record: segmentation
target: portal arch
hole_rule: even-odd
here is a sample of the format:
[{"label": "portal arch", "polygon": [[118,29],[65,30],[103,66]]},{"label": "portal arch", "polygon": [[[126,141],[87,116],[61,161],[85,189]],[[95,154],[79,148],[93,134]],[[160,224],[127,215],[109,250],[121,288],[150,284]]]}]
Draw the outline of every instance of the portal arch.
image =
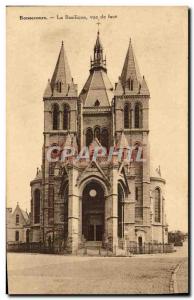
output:
[{"label": "portal arch", "polygon": [[103,186],[102,183],[94,178],[91,178],[91,179],[87,181],[88,182],[84,184],[82,194],[82,234],[87,241],[102,241],[104,237],[105,227],[105,191]]}]

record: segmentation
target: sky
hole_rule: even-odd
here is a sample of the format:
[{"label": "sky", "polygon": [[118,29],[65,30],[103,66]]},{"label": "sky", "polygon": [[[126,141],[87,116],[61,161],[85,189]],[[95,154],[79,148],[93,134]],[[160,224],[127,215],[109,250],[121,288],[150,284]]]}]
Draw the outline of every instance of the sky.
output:
[{"label": "sky", "polygon": [[[150,132],[149,137],[152,169],[156,169],[160,165],[162,177],[166,179],[165,201],[167,218],[170,230],[178,229],[187,231],[188,176],[188,143],[187,139],[188,89],[188,70],[187,7],[59,7],[8,7],[7,12],[7,198],[7,206],[14,208],[18,202],[23,209],[30,210],[30,181],[36,176],[36,168],[41,166],[41,157],[43,141],[43,127],[44,117],[42,97],[48,80],[52,76],[62,42],[63,41],[74,82],[78,84],[78,91],[82,88],[89,74],[90,55],[92,55],[98,26],[96,23],[100,20],[100,34],[107,60],[108,75],[113,85],[117,82],[121,73],[130,38],[137,59],[141,74],[145,76],[151,95],[149,110],[149,120]],[[47,17],[47,20],[20,20],[20,16],[27,17]],[[83,19],[69,19],[75,15]]]}]

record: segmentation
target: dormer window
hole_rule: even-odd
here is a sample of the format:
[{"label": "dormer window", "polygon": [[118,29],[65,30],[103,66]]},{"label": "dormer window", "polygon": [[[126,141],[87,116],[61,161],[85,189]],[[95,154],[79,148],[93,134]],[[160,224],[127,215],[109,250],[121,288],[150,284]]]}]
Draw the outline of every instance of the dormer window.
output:
[{"label": "dormer window", "polygon": [[133,80],[131,79],[129,79],[129,90],[133,91]]},{"label": "dormer window", "polygon": [[59,82],[59,90],[60,94],[62,90],[62,84],[63,83]]},{"label": "dormer window", "polygon": [[61,93],[62,89],[62,82],[61,81],[57,81],[56,84],[56,88],[59,93]]},{"label": "dormer window", "polygon": [[95,101],[95,105],[96,107],[100,106],[100,103],[98,99]]}]

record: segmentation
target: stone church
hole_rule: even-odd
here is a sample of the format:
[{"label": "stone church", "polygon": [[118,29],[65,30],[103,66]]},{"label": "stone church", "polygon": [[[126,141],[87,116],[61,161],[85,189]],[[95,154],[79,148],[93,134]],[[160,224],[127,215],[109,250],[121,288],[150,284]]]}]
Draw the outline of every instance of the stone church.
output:
[{"label": "stone church", "polygon": [[[31,184],[31,241],[41,243],[45,245],[51,244],[55,246],[61,243],[67,248],[69,252],[74,253],[84,244],[105,245],[114,252],[119,245],[121,241],[135,243],[140,246],[144,243],[167,243],[167,224],[165,218],[165,196],[164,191],[165,181],[161,176],[160,167],[154,173],[150,173],[149,122],[149,111],[150,93],[144,76],[141,76],[135,56],[131,40],[130,40],[124,63],[117,83],[113,86],[108,77],[105,57],[99,31],[98,32],[90,64],[89,76],[79,95],[77,86],[74,82],[64,47],[63,41],[52,78],[48,82],[43,96],[44,108],[44,124],[42,156],[42,165]],[[131,160],[124,159],[124,151],[121,160],[118,156],[120,149],[128,149],[130,146],[132,150]],[[98,155],[96,159],[90,159],[95,147],[105,147],[107,151],[102,155]],[[72,156],[67,156],[65,160],[60,159],[61,152],[68,147],[74,149]],[[88,148],[89,158],[83,155],[79,159],[74,158],[84,149]],[[135,156],[141,147],[141,159],[136,160]],[[53,149],[51,155],[52,160],[48,159],[49,149]],[[106,158],[112,150],[111,160]]]}]

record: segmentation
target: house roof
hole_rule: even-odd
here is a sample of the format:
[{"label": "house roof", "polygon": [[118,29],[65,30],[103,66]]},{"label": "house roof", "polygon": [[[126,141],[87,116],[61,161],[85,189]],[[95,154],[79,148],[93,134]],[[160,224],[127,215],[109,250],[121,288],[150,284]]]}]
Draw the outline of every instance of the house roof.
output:
[{"label": "house roof", "polygon": [[20,208],[19,203],[17,203],[16,207],[12,215],[14,215],[20,211],[21,215],[23,216],[24,220],[26,223],[27,224],[31,223],[30,222],[30,218],[28,213],[26,212],[28,211],[24,211],[24,210]]}]

